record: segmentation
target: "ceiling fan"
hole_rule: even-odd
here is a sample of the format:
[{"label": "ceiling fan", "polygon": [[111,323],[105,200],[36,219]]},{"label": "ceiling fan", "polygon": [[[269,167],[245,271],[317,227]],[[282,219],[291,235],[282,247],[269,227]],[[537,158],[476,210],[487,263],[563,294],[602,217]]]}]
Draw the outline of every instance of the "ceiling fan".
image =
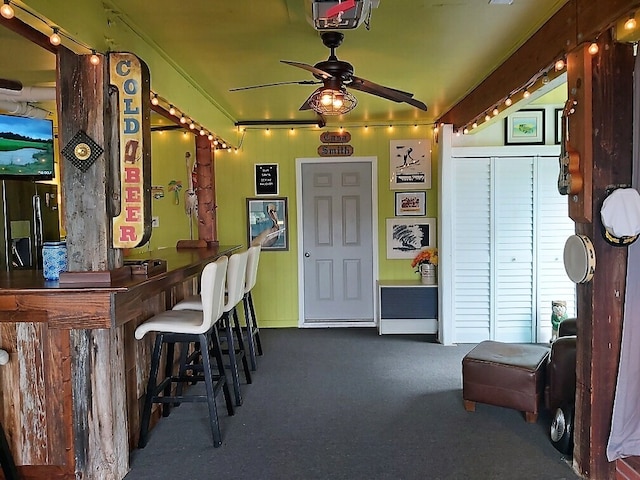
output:
[{"label": "ceiling fan", "polygon": [[336,48],[341,45],[344,37],[343,33],[335,31],[326,31],[321,33],[323,44],[330,49],[330,56],[326,61],[322,61],[312,66],[305,63],[281,60],[282,63],[310,71],[317,80],[310,80],[282,82],[229,89],[235,91],[289,84],[324,84],[312,93],[301,106],[299,110],[307,110],[311,109],[322,115],[339,115],[351,111],[357,105],[357,99],[348,91],[347,87],[384,98],[399,103],[407,103],[426,112],[427,106],[422,102],[413,98],[413,94],[377,84],[365,79],[355,76],[353,67],[350,63],[339,60],[335,54]]}]

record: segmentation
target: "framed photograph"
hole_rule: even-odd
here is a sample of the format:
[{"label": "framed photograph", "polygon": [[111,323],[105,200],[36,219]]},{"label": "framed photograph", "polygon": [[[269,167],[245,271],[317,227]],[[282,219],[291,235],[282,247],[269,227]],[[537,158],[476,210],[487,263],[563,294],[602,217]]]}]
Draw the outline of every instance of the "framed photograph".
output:
[{"label": "framed photograph", "polygon": [[247,198],[247,220],[248,246],[261,244],[263,250],[280,250],[285,251],[289,249],[287,228],[288,224],[288,219],[287,198],[281,197],[274,197],[269,199],[255,198]]},{"label": "framed photograph", "polygon": [[413,259],[418,252],[423,248],[435,246],[436,232],[436,218],[415,219],[401,218],[387,218],[386,224],[387,259]]},{"label": "framed photograph", "polygon": [[422,191],[416,191],[414,192],[395,192],[395,216],[426,216],[426,192]]},{"label": "framed photograph", "polygon": [[278,195],[279,191],[278,164],[256,164],[254,173],[255,193],[256,196],[265,195]]},{"label": "framed photograph", "polygon": [[396,190],[427,189],[431,188],[431,160],[429,150],[429,145],[427,140],[412,140],[390,140],[390,190]]},{"label": "framed photograph", "polygon": [[555,117],[555,144],[561,144],[562,138],[562,120],[563,108],[557,108],[554,110],[555,114],[554,119]]},{"label": "framed photograph", "polygon": [[544,120],[545,109],[531,109],[529,110],[520,110],[508,116],[505,120],[505,145],[540,145],[544,144],[545,123]]}]

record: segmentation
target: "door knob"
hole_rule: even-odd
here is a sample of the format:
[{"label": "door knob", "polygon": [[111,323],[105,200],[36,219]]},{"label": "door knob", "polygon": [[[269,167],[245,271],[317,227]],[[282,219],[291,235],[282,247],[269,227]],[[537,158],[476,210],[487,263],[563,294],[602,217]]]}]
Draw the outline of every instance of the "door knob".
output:
[{"label": "door knob", "polygon": [[309,252],[305,252],[304,255],[307,259],[308,258],[310,257],[310,253]]}]

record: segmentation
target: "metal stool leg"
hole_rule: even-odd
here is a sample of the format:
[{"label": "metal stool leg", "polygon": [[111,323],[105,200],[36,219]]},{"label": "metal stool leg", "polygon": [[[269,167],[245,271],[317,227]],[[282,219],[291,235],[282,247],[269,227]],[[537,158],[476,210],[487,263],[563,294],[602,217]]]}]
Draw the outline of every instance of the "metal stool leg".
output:
[{"label": "metal stool leg", "polygon": [[256,348],[254,338],[251,315],[248,302],[248,294],[245,294],[243,298],[243,306],[246,325],[247,337],[247,341],[251,365],[251,370],[255,371],[257,369],[256,352]]},{"label": "metal stool leg", "polygon": [[263,355],[262,345],[261,344],[260,333],[255,312],[251,291],[249,291],[247,295],[251,314],[252,322],[253,335],[255,338],[255,342],[257,349],[257,355]]},{"label": "metal stool leg", "polygon": [[140,432],[138,444],[138,448],[144,448],[147,443],[147,437],[150,421],[151,413],[156,387],[157,377],[159,370],[160,359],[162,348],[163,338],[163,334],[160,333],[156,335],[154,348],[152,356],[150,371],[141,421]]}]

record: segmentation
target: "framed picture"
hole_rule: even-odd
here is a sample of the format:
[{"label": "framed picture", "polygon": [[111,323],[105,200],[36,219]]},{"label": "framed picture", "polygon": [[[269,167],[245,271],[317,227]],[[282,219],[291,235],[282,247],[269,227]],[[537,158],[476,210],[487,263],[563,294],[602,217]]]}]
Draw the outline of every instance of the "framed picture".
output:
[{"label": "framed picture", "polygon": [[279,191],[278,164],[256,164],[254,173],[255,193],[256,196],[265,195],[278,195]]},{"label": "framed picture", "polygon": [[281,250],[285,251],[289,249],[287,225],[288,227],[288,219],[287,198],[279,197],[268,198],[270,199],[252,198],[247,198],[247,221],[248,245],[254,245],[261,244],[263,250]]},{"label": "framed picture", "polygon": [[416,191],[414,192],[395,192],[395,216],[422,216],[426,215],[426,192],[422,191]]},{"label": "framed picture", "polygon": [[386,224],[387,259],[413,259],[418,252],[423,248],[435,246],[436,230],[436,218],[415,219],[401,218],[387,218]]},{"label": "framed picture", "polygon": [[561,144],[562,138],[562,120],[563,108],[557,108],[553,111],[555,112],[555,144]]},{"label": "framed picture", "polygon": [[544,119],[545,109],[532,109],[530,110],[520,110],[508,116],[505,120],[505,145],[529,145],[544,144],[544,132],[545,126]]},{"label": "framed picture", "polygon": [[393,190],[422,188],[427,189],[431,188],[431,160],[429,150],[429,146],[427,140],[390,140],[390,189]]}]

